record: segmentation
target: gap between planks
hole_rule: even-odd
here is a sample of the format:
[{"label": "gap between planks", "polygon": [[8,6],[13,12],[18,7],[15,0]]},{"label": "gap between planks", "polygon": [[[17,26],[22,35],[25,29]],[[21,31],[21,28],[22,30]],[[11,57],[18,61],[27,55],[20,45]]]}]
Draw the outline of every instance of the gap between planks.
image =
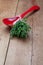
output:
[{"label": "gap between planks", "polygon": [[[3,65],[5,65],[7,57],[7,55],[9,48],[10,44],[10,40],[11,38],[9,36],[9,40],[6,52],[5,57],[5,59]],[[15,14],[16,17],[17,7],[18,9],[19,0],[17,2],[17,4]]]},{"label": "gap between planks", "polygon": [[[33,29],[34,17],[33,18],[34,14],[33,13],[32,18],[32,23],[33,21],[32,26],[32,45],[31,56],[31,64],[29,65],[32,65],[33,58],[32,60],[34,54],[33,53],[33,39],[34,41],[33,36]],[[35,0],[31,0],[31,2],[33,6],[36,5],[37,5],[37,1]]]},{"label": "gap between planks", "polygon": [[[16,7],[17,1],[16,0],[12,0],[11,1],[10,0],[8,1],[8,0],[4,0],[4,1],[3,0],[0,0],[0,65],[3,65],[4,62],[4,59],[5,59],[6,49],[7,49],[8,41],[9,41],[9,31],[10,31],[10,28],[9,28],[3,24],[2,20],[3,20],[3,18],[5,18],[5,17],[10,17],[14,15],[15,11],[16,8],[15,7]],[[14,9],[12,10],[12,9]],[[13,4],[13,5],[12,5]],[[13,11],[14,10],[14,11]],[[12,12],[12,13],[11,13]]]},{"label": "gap between planks", "polygon": [[[24,57],[22,57],[22,59],[25,57],[26,59],[29,59],[27,61],[24,59],[24,62],[23,62],[23,60],[19,62],[18,63],[21,63],[21,64],[24,63],[25,65],[29,64],[30,65],[31,62],[30,58],[31,59],[31,43],[32,43],[32,39],[29,40],[29,37],[27,41],[27,45],[25,46],[24,49],[21,48],[20,50],[21,50],[22,53],[22,50],[26,52],[23,52],[23,55],[25,53],[27,54],[27,56],[24,55]],[[22,10],[24,11],[24,9],[27,9],[27,7],[29,8],[31,5],[30,1],[27,0],[27,1],[24,0],[24,2],[27,2],[28,3],[29,2],[29,6],[27,5],[28,6],[23,9],[20,7],[20,12],[18,13],[17,14],[21,13],[22,12]],[[10,63],[11,64],[11,62],[9,58],[9,62],[8,62],[8,58],[6,64],[9,64]],[[14,44],[17,43],[16,41],[18,41],[18,43],[20,43],[20,40],[16,40],[15,43],[14,43],[14,41],[13,42],[14,43],[13,46]],[[23,41],[22,40],[20,46],[23,47],[22,44],[23,44]],[[32,18],[30,17],[30,20],[31,22],[30,23],[32,23],[32,20],[31,20]],[[27,51],[25,50],[25,47],[26,47]],[[20,4],[19,6],[23,4]],[[11,44],[12,44],[12,41],[11,41]],[[17,50],[16,50],[16,53],[17,53]],[[16,62],[17,60],[15,61]],[[16,65],[17,65],[17,62]],[[21,1],[20,2],[21,3]],[[23,1],[22,2],[23,3]],[[18,45],[19,46],[19,44]],[[19,51],[18,51],[20,53]],[[27,51],[29,51],[27,52]],[[12,56],[13,56],[14,54]],[[12,62],[14,61],[14,60]],[[28,61],[29,60],[29,62]],[[19,10],[18,10],[19,11]],[[29,44],[28,44],[29,43]],[[14,46],[15,47],[15,46]],[[18,47],[17,47],[18,48]],[[10,49],[11,50],[11,49]],[[18,49],[19,50],[19,49]],[[15,50],[14,51],[15,51]],[[19,57],[19,56],[18,56]],[[20,57],[21,58],[21,57]],[[28,58],[27,57],[28,57]],[[25,61],[26,61],[26,62]]]}]

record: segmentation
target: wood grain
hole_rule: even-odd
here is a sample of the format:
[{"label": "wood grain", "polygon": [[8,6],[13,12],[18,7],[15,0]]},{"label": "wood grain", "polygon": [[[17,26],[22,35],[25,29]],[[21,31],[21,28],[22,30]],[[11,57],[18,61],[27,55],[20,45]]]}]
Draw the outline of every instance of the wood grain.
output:
[{"label": "wood grain", "polygon": [[9,0],[0,0],[0,65],[3,65],[5,58],[7,48],[9,40],[9,32],[10,28],[9,28],[2,23],[3,18],[8,17],[14,16],[16,8],[17,2],[16,0],[14,1],[15,0],[9,1],[11,0],[7,1]]},{"label": "wood grain", "polygon": [[[31,58],[32,44],[32,31],[28,34],[30,34],[28,38],[25,40],[20,39],[16,38],[11,39],[10,41],[10,45],[7,57],[6,64],[4,65],[30,65],[31,63]],[[32,6],[31,3],[31,1],[29,0],[20,0],[19,3],[17,13],[16,15],[20,14]],[[27,23],[31,25],[32,27],[32,16],[30,16],[27,21]]]},{"label": "wood grain", "polygon": [[[32,29],[30,33],[29,32],[29,36],[26,40],[20,39],[19,39],[15,37],[12,39],[10,39],[10,44],[8,52],[7,57],[5,64],[6,65],[43,65],[43,0],[16,0],[18,1],[14,0],[0,0],[0,65],[4,65],[3,64],[5,60],[6,52],[9,41],[10,34],[9,36],[9,34],[10,28],[9,28],[2,23],[2,19],[6,17],[13,17],[15,14],[18,15],[22,13],[32,6],[32,5],[36,5],[36,4],[40,6],[40,10],[33,15],[30,16],[30,14],[27,20],[27,23],[30,24]],[[18,2],[18,6],[17,4]]]},{"label": "wood grain", "polygon": [[43,65],[43,0],[36,0],[37,4],[40,6],[40,10],[36,13],[34,14],[33,19],[33,52],[32,61],[32,65]]}]

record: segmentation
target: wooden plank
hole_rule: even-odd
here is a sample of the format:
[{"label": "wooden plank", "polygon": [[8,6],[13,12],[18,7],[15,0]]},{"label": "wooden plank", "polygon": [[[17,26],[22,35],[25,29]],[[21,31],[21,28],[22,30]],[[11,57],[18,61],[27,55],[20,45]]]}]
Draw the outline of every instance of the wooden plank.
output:
[{"label": "wooden plank", "polygon": [[[15,0],[12,1],[8,0],[10,1],[6,0],[0,0],[0,65],[3,65],[6,53],[7,47],[9,40],[9,28],[2,23],[2,19],[6,17],[9,17],[14,16],[16,8],[17,1]],[[14,6],[14,4],[15,4],[15,5]],[[11,14],[11,12],[12,12],[12,13]]]},{"label": "wooden plank", "polygon": [[[32,44],[32,32],[31,30],[29,37],[25,40],[20,39],[16,38],[11,39],[10,42],[10,46],[8,52],[6,63],[5,65],[30,65],[31,63],[31,56]],[[21,13],[24,12],[24,11],[32,6],[31,3],[31,1],[29,0],[20,0],[19,3],[17,13],[16,15]],[[31,15],[28,19],[27,23],[29,23],[32,27],[32,17]]]},{"label": "wooden plank", "polygon": [[38,11],[38,12],[34,14],[33,19],[34,17],[33,22],[33,52],[32,61],[32,65],[43,65],[43,0],[36,0],[37,3],[40,7],[40,11]]}]

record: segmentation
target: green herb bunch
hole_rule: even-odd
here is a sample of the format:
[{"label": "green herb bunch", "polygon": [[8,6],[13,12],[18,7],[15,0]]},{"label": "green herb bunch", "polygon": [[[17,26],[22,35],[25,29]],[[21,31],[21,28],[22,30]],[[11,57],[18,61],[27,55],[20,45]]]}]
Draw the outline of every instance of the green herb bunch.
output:
[{"label": "green herb bunch", "polygon": [[21,38],[27,38],[28,34],[28,33],[31,29],[30,25],[28,25],[25,21],[27,20],[23,19],[25,20],[19,20],[12,28],[10,32],[10,36],[13,37],[15,36]]}]

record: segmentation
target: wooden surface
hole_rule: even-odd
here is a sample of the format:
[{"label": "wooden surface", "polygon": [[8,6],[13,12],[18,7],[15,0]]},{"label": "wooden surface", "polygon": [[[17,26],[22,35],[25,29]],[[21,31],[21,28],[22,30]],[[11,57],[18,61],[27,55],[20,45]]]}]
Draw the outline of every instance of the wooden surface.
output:
[{"label": "wooden surface", "polygon": [[[43,65],[43,0],[0,0],[0,65]],[[29,8],[33,5],[35,5],[36,4],[40,6],[40,10],[37,12],[33,14],[28,17],[27,23],[31,25],[32,29],[30,33],[29,32],[29,37],[25,40],[20,39],[16,38],[10,39],[10,37],[9,33],[10,29],[2,23],[2,19],[6,17],[13,17],[13,16],[21,14],[23,12]]]},{"label": "wooden surface", "polygon": [[40,7],[40,11],[38,11],[38,12],[34,14],[33,19],[33,54],[32,61],[32,65],[43,65],[43,2],[42,4],[43,0],[36,0],[37,3]]},{"label": "wooden surface", "polygon": [[[5,56],[6,56],[7,47],[9,42],[9,37],[10,37],[9,32],[10,29],[2,23],[2,19],[6,17],[11,17],[15,15],[16,7],[17,6],[17,3],[16,0],[14,2],[9,0],[9,1],[8,0],[5,0],[3,1],[3,0],[0,0],[0,65],[3,65],[4,64]],[[14,6],[14,4],[16,5]],[[11,14],[12,11],[12,14]],[[11,3],[13,3],[11,4]],[[13,5],[12,5],[13,4]]]}]

